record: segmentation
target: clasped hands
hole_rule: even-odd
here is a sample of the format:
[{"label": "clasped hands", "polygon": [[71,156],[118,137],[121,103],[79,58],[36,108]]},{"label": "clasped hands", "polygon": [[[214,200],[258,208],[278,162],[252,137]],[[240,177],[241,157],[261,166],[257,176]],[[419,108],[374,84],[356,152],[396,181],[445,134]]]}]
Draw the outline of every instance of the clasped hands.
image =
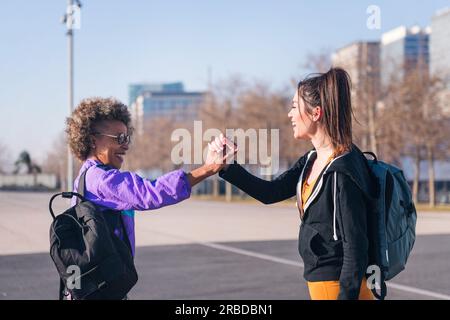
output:
[{"label": "clasped hands", "polygon": [[221,133],[218,138],[217,136],[212,142],[208,143],[208,150],[207,157],[204,164],[211,168],[213,174],[217,173],[228,165],[230,160],[234,157],[238,150],[238,148],[235,143],[230,140]]}]

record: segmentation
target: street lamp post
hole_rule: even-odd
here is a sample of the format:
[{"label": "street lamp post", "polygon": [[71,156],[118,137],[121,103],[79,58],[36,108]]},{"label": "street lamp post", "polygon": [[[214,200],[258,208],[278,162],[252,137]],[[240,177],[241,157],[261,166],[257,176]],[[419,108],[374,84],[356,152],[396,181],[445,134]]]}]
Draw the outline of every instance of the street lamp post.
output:
[{"label": "street lamp post", "polygon": [[[76,11],[81,9],[81,3],[77,0],[75,0],[76,4],[74,5],[74,0],[68,0],[68,3],[66,13],[63,17],[62,22],[66,24],[67,30],[66,34],[68,39],[68,59],[69,69],[68,76],[69,74],[68,91],[69,113],[69,117],[73,110],[74,101],[73,96],[74,81],[73,70],[74,63],[73,54],[73,48],[74,24],[80,21],[75,21],[75,17]],[[68,144],[67,149],[68,162],[66,190],[70,191],[73,187],[73,157]]]}]

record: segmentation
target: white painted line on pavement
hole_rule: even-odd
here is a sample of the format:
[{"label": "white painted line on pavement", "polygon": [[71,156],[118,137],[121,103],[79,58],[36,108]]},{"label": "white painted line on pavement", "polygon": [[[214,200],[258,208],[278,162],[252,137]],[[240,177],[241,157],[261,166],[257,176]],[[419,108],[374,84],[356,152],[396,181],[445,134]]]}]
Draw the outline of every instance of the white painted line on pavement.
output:
[{"label": "white painted line on pavement", "polygon": [[[273,256],[250,251],[237,248],[226,245],[223,245],[215,243],[201,242],[196,243],[209,247],[239,254],[253,257],[265,260],[298,267],[304,268],[304,264],[296,261],[280,258]],[[450,300],[450,295],[442,294],[430,291],[403,285],[389,282],[386,282],[387,287],[407,292],[421,295],[444,300]]]},{"label": "white painted line on pavement", "polygon": [[245,255],[261,259],[288,265],[304,268],[304,264],[300,262],[295,261],[286,259],[264,254],[258,253],[251,251],[246,250],[228,246],[215,243],[204,242],[200,242],[201,245],[221,250],[232,252],[243,255]]},{"label": "white painted line on pavement", "polygon": [[[175,238],[181,239],[193,243],[212,248],[216,249],[235,253],[260,259],[264,260],[297,267],[304,268],[304,264],[300,262],[287,259],[281,258],[275,256],[264,254],[259,253],[226,245],[216,243],[200,241],[194,239],[172,234],[155,230],[150,231],[152,232],[161,234]],[[395,283],[390,282],[386,282],[387,287],[398,290],[419,295],[426,296],[438,299],[446,300],[450,300],[450,295],[443,294],[427,290],[412,287]]]},{"label": "white painted line on pavement", "polygon": [[417,294],[425,296],[433,297],[433,298],[445,300],[450,300],[450,295],[448,295],[442,294],[427,290],[412,287],[399,284],[395,283],[386,282],[387,287],[399,290]]}]

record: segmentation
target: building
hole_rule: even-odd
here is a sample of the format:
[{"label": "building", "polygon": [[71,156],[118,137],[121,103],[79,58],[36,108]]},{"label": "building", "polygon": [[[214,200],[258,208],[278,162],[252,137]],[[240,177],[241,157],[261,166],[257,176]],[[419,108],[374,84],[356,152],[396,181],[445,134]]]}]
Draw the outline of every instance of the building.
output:
[{"label": "building", "polygon": [[358,41],[360,42],[355,42],[336,51],[332,56],[332,66],[344,68],[349,74],[351,78],[353,87],[362,87],[367,88],[367,86],[371,86],[376,93],[379,89],[380,59],[380,42],[368,42]]},{"label": "building", "polygon": [[145,92],[167,92],[165,93],[174,92],[182,92],[184,89],[182,82],[173,82],[175,83],[155,84],[145,83],[141,83],[133,84],[129,85],[129,105],[135,102],[139,95],[143,94]]},{"label": "building", "polygon": [[446,81],[446,90],[443,91],[440,97],[444,112],[450,115],[450,54],[450,8],[446,8],[438,11],[432,18],[431,27],[432,32],[430,36],[430,71],[432,76],[440,77]]},{"label": "building", "polygon": [[417,26],[410,28],[401,26],[383,34],[381,40],[380,56],[381,76],[381,83],[383,87],[387,86],[392,81],[401,81],[408,71],[413,70],[420,70],[425,73],[429,73],[429,41],[431,28],[427,28],[423,29]]},{"label": "building", "polygon": [[445,70],[449,70],[446,72],[450,73],[450,8],[446,8],[437,12],[432,18],[431,27],[432,32],[430,36],[430,68],[431,74],[437,74]]},{"label": "building", "polygon": [[199,108],[204,100],[205,92],[186,92],[182,83],[176,82],[177,83],[159,84],[136,84],[130,85],[129,90],[130,108],[137,132],[142,134],[145,119],[151,118],[166,117],[176,120],[194,120],[198,118]]}]

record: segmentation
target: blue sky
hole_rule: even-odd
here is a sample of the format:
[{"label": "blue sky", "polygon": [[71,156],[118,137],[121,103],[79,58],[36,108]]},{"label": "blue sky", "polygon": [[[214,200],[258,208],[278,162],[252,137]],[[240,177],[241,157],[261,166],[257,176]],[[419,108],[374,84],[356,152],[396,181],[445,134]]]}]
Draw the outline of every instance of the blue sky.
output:
[{"label": "blue sky", "polygon": [[[129,83],[144,81],[149,82],[183,81],[187,90],[205,90],[207,83],[207,68],[212,67],[213,82],[236,73],[250,80],[258,79],[270,82],[277,88],[287,84],[291,78],[300,78],[303,74],[302,66],[308,54],[320,51],[324,48],[335,49],[357,40],[378,40],[382,33],[400,25],[429,25],[431,17],[436,10],[450,5],[449,0],[409,1],[401,0],[391,1],[363,0],[329,1],[322,0],[312,1],[201,0],[183,1],[131,0],[125,1],[83,0],[81,28],[75,35],[75,103],[88,96],[114,96],[127,103],[127,88]],[[37,160],[41,159],[64,128],[65,118],[68,114],[67,97],[67,46],[64,26],[59,21],[66,8],[67,0],[0,0],[0,127],[2,131],[0,142],[8,146],[14,159],[21,150],[28,149]],[[381,30],[370,30],[366,27],[367,7],[373,4],[381,8]]]}]

